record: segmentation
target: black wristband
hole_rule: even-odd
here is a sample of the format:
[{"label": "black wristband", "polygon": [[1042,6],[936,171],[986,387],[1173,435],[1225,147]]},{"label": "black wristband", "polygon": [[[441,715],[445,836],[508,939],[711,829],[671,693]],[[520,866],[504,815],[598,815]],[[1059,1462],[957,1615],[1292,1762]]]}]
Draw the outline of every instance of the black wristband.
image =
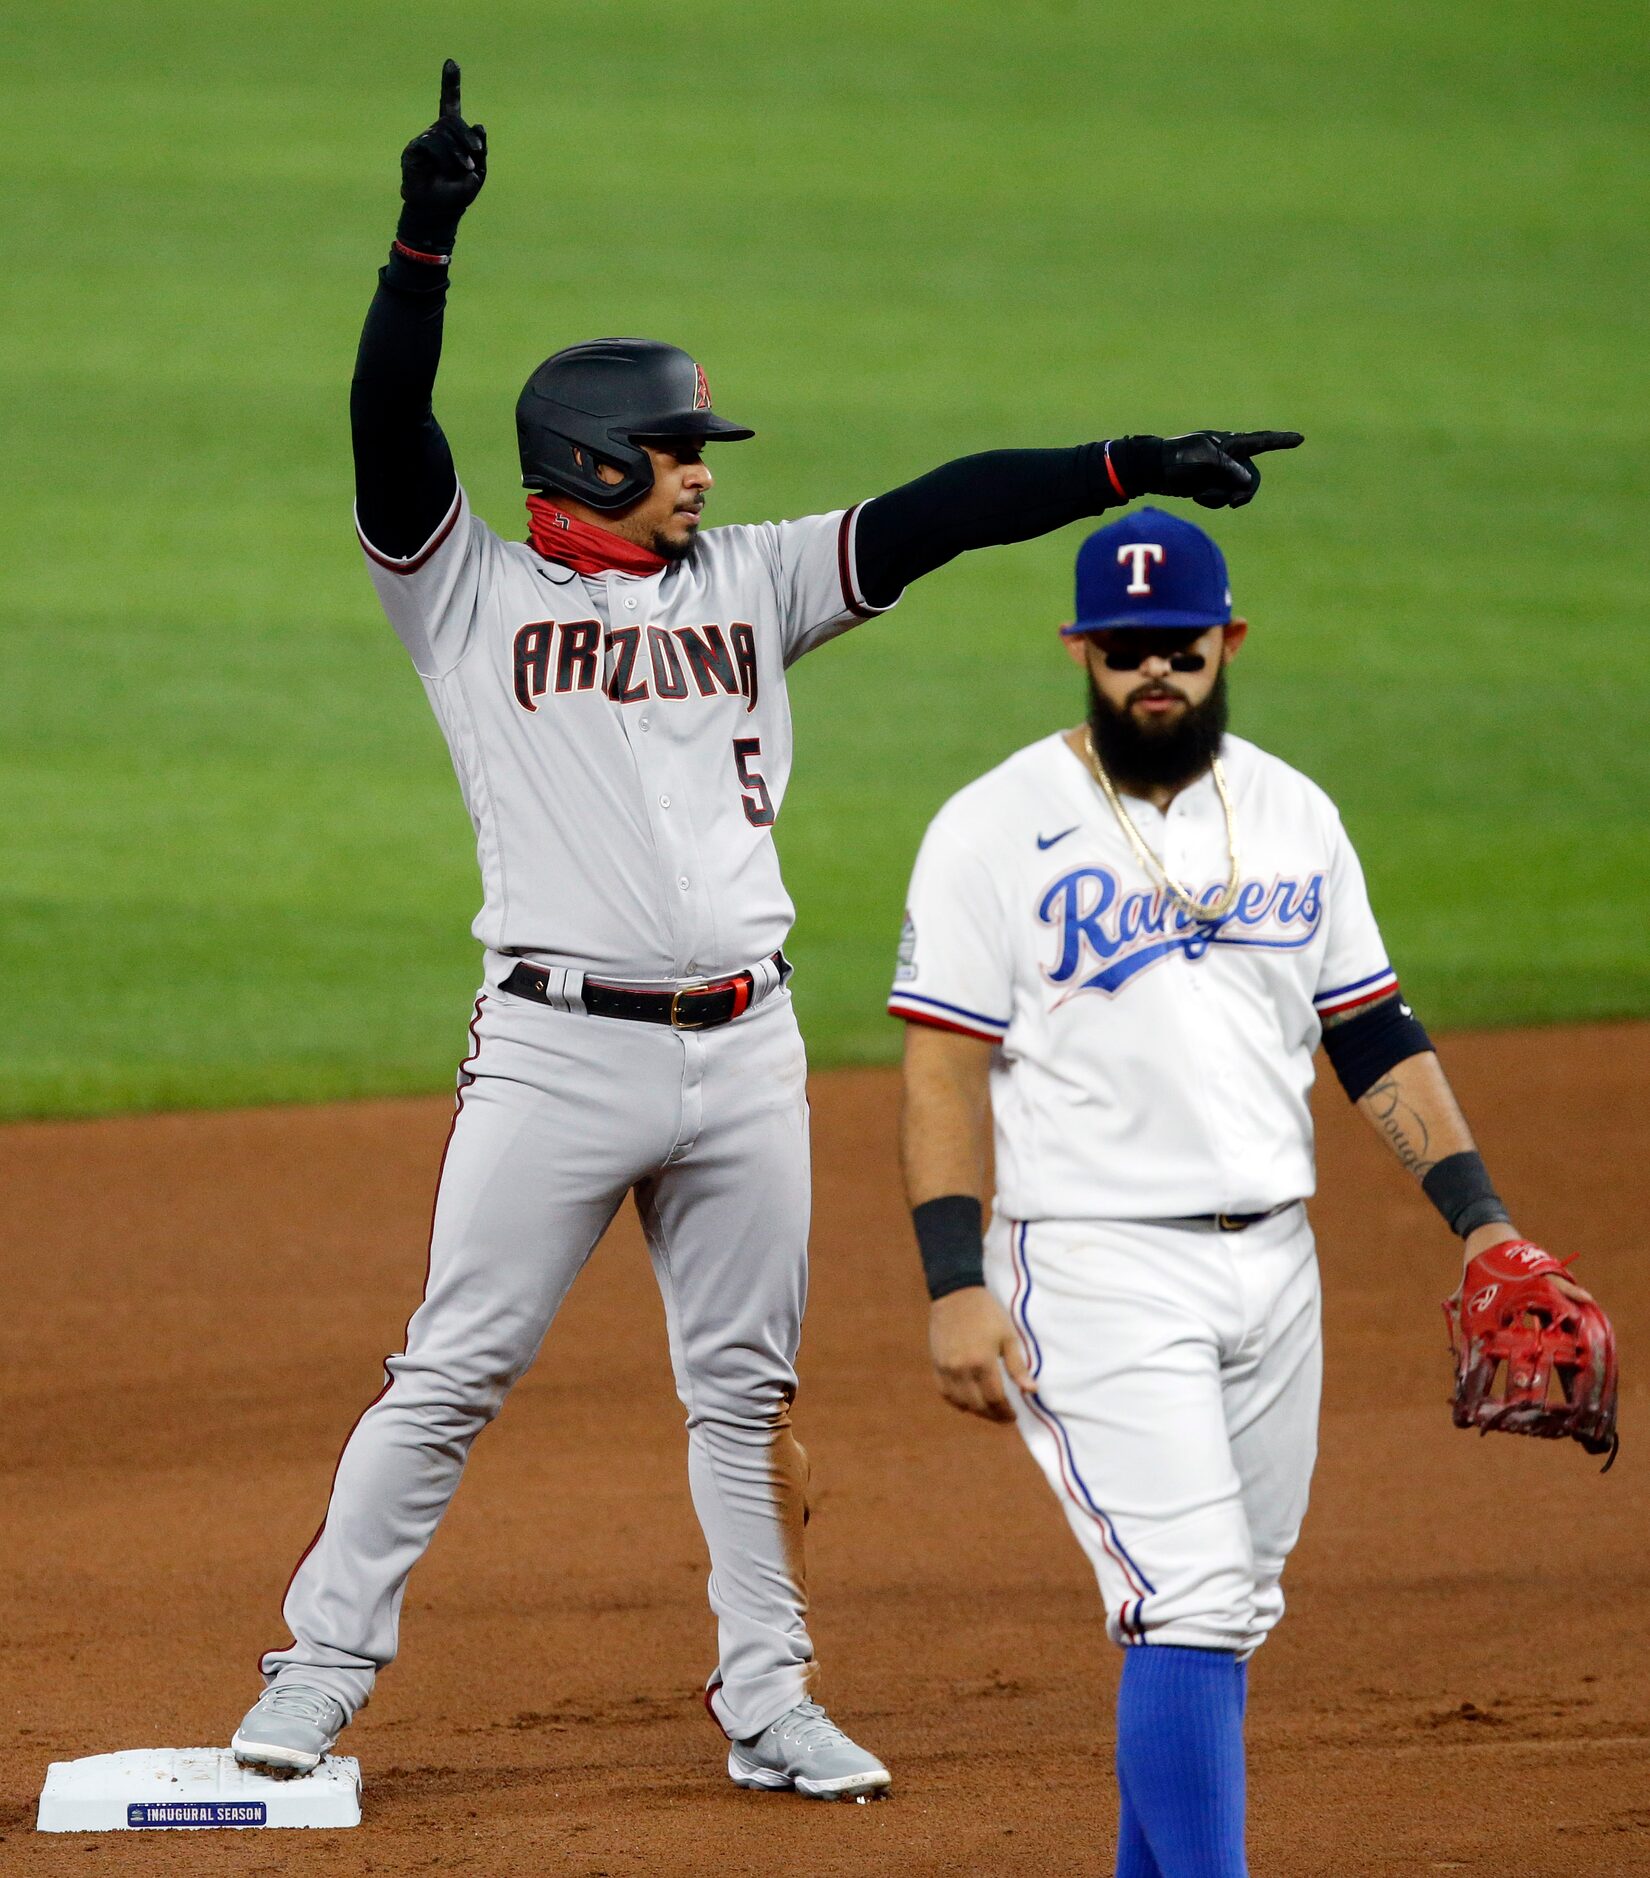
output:
[{"label": "black wristband", "polygon": [[434,302],[444,301],[450,282],[450,268],[444,260],[414,255],[398,242],[393,245],[386,265],[380,270],[379,277],[382,284],[395,293],[421,299],[429,296]]},{"label": "black wristband", "polygon": [[1143,494],[1153,493],[1162,473],[1163,439],[1148,434],[1109,439],[1105,447],[1111,503],[1131,501]]},{"label": "black wristband", "polygon": [[402,251],[423,258],[428,257],[440,263],[450,261],[458,230],[458,222],[446,223],[440,219],[421,216],[409,207],[404,207],[397,224],[395,246]]},{"label": "black wristband", "polygon": [[1463,1239],[1483,1224],[1509,1220],[1506,1209],[1493,1187],[1482,1159],[1476,1151],[1467,1150],[1440,1159],[1422,1179],[1423,1191],[1457,1235]]},{"label": "black wristband", "polygon": [[927,1200],[912,1209],[912,1219],[919,1245],[930,1298],[937,1300],[955,1290],[984,1285],[982,1206],[979,1198],[960,1193]]},{"label": "black wristband", "polygon": [[452,258],[450,252],[441,252],[416,248],[398,236],[392,243],[390,262],[392,266],[402,263],[411,265],[427,273],[439,270],[444,278]]}]

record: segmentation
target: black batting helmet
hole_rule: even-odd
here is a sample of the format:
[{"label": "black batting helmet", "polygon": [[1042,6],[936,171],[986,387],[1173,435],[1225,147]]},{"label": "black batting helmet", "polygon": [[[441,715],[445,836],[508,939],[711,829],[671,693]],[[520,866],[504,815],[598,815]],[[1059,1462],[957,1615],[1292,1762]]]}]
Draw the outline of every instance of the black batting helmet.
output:
[{"label": "black batting helmet", "polygon": [[[606,338],[582,343],[557,352],[534,371],[517,402],[517,426],[524,487],[545,493],[570,495],[598,510],[617,511],[638,500],[652,485],[652,465],[640,442],[676,437],[729,441],[751,438],[755,433],[713,413],[704,372],[686,351],[662,342],[632,338]],[[622,481],[610,485],[596,474],[597,458],[623,471]]]}]

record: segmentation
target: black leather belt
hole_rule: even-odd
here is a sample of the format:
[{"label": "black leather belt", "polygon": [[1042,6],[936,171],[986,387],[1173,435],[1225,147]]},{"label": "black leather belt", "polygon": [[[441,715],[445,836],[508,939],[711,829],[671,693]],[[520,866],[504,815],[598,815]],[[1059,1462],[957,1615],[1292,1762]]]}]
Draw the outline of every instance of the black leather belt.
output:
[{"label": "black leather belt", "polygon": [[[749,1009],[755,990],[755,974],[747,970],[724,977],[693,983],[672,989],[652,989],[612,984],[586,977],[579,996],[587,1014],[664,1025],[680,1030],[704,1030],[729,1023]],[[549,975],[545,969],[522,959],[502,981],[502,988],[511,994],[557,1008],[563,1008],[549,993]],[[793,968],[780,950],[768,960],[777,968],[781,985]]]},{"label": "black leather belt", "polygon": [[1240,1213],[1218,1213],[1183,1217],[1162,1222],[1171,1225],[1187,1225],[1212,1228],[1222,1232],[1238,1232],[1274,1217],[1299,1203],[1291,1200],[1258,1212]]},{"label": "black leather belt", "polygon": [[1265,1219],[1276,1219],[1279,1213],[1285,1213],[1296,1204],[1295,1200],[1280,1200],[1276,1206],[1270,1206],[1261,1213],[1203,1213],[1198,1222],[1210,1224],[1218,1232],[1246,1232],[1250,1226],[1257,1226]]}]

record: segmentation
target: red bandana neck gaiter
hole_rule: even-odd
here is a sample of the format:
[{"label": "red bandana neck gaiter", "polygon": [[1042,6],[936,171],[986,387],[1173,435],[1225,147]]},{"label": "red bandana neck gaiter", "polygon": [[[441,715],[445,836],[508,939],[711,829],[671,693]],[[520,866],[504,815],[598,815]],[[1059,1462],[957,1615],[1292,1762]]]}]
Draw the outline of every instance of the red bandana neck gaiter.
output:
[{"label": "red bandana neck gaiter", "polygon": [[668,565],[666,558],[640,545],[624,539],[596,525],[569,516],[553,502],[536,494],[525,499],[530,519],[530,544],[543,557],[568,566],[580,574],[597,574],[613,571],[638,575],[657,574]]}]

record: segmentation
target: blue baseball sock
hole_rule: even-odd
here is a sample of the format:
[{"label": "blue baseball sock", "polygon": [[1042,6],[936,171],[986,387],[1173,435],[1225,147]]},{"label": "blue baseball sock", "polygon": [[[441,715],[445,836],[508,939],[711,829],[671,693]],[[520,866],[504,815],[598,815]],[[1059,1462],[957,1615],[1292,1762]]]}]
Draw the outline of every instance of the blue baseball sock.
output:
[{"label": "blue baseball sock", "polygon": [[1119,1767],[1119,1788],[1120,1808],[1115,1878],[1161,1878],[1161,1872],[1153,1856],[1138,1815],[1132,1804]]},{"label": "blue baseball sock", "polygon": [[1126,1652],[1117,1710],[1117,1771],[1130,1831],[1120,1834],[1118,1878],[1247,1878],[1244,1838],[1246,1796],[1243,1732],[1247,1668],[1228,1653],[1150,1644]]}]

